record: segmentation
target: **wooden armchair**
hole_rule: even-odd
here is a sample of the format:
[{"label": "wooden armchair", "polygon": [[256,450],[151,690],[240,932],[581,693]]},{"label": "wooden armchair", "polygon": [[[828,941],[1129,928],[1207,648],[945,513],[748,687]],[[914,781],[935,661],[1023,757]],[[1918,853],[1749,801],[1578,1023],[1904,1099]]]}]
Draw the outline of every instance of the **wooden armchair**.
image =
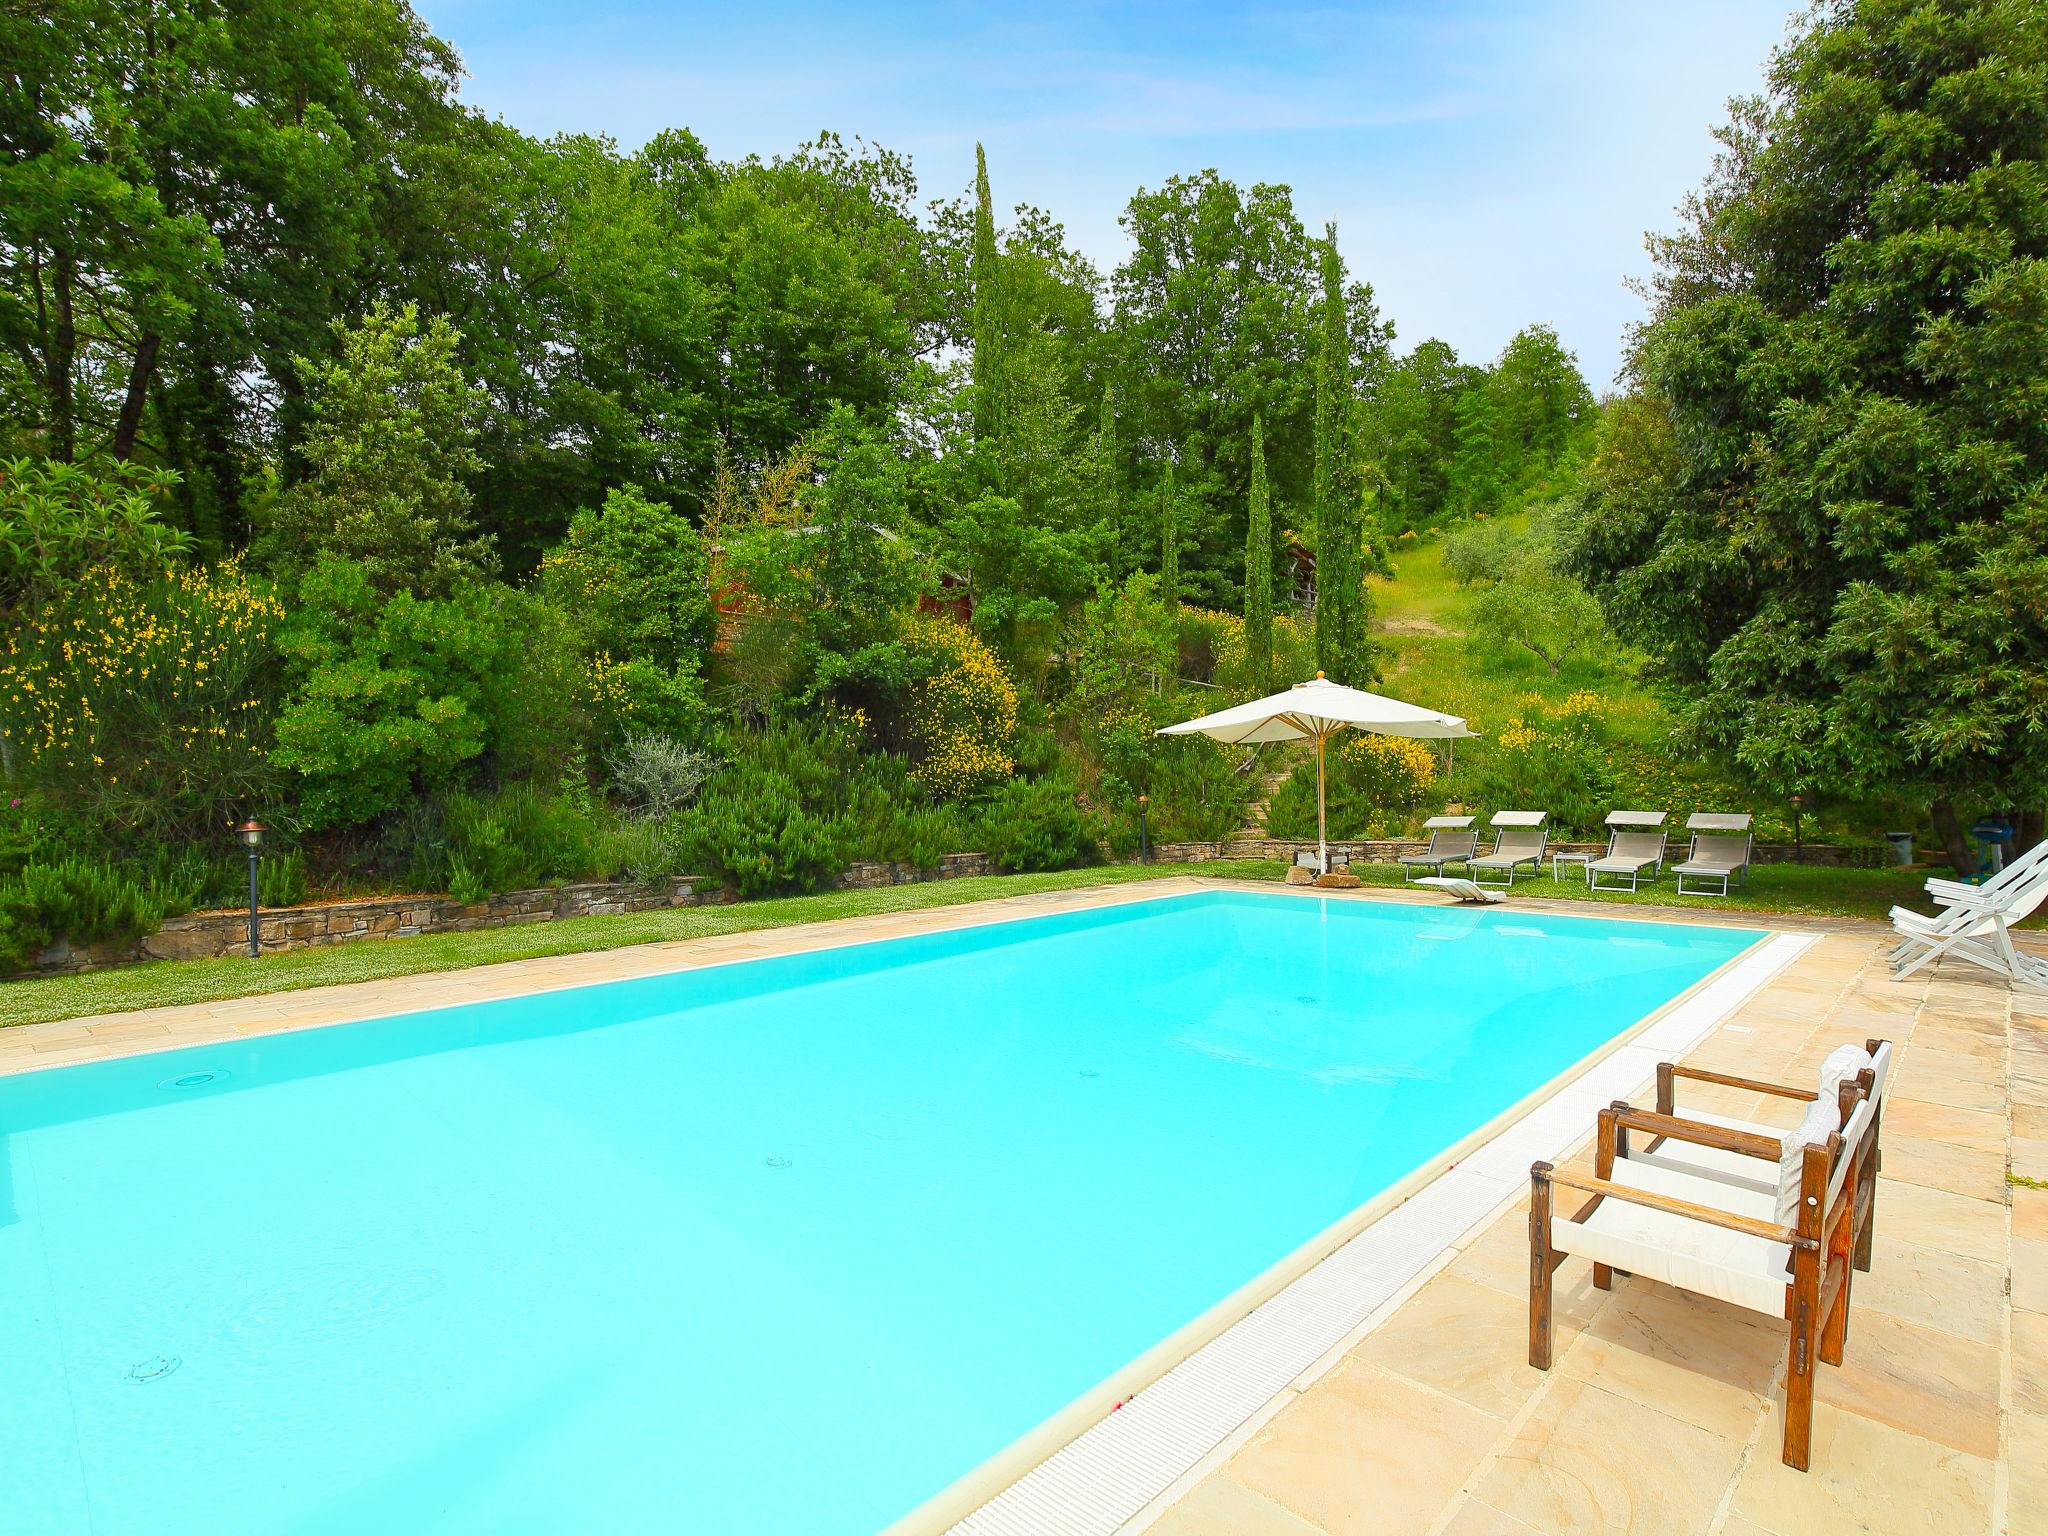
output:
[{"label": "wooden armchair", "polygon": [[1834,1067],[1839,1051],[1821,1069],[1819,1090],[1744,1078],[1669,1062],[1659,1064],[1656,1077],[1657,1113],[1771,1138],[1774,1148],[1767,1154],[1749,1155],[1683,1141],[1656,1139],[1624,1156],[1696,1174],[1744,1191],[1775,1193],[1777,1185],[1775,1141],[1783,1134],[1777,1127],[1705,1111],[1681,1109],[1677,1101],[1680,1082],[1706,1083],[1811,1104],[1823,1091],[1835,1094],[1841,1107],[1841,1124],[1846,1124],[1852,1105],[1842,1094],[1843,1085],[1855,1084],[1871,1105],[1870,1147],[1861,1168],[1856,1194],[1854,1267],[1868,1272],[1872,1261],[1877,1178],[1882,1156],[1881,1130],[1894,1056],[1891,1042],[1872,1038],[1853,1056],[1868,1062],[1850,1074]]},{"label": "wooden armchair", "polygon": [[[1571,1175],[1539,1161],[1532,1169],[1529,1360],[1545,1371],[1551,1366],[1553,1272],[1571,1254],[1592,1260],[1596,1286],[1611,1286],[1613,1273],[1634,1273],[1785,1320],[1789,1328],[1783,1461],[1800,1471],[1809,1468],[1815,1360],[1840,1365],[1848,1334],[1856,1194],[1874,1113],[1868,1100],[1854,1088],[1855,1104],[1846,1124],[1784,1158],[1781,1139],[1614,1105],[1601,1112],[1593,1178]],[[1780,1158],[1785,1171],[1769,1216],[1755,1214],[1758,1199],[1697,1175],[1632,1163],[1622,1155],[1630,1132],[1756,1158]],[[1563,1217],[1552,1209],[1557,1188],[1574,1189],[1591,1197],[1575,1214]],[[1820,1122],[1811,1114],[1799,1134]]]}]

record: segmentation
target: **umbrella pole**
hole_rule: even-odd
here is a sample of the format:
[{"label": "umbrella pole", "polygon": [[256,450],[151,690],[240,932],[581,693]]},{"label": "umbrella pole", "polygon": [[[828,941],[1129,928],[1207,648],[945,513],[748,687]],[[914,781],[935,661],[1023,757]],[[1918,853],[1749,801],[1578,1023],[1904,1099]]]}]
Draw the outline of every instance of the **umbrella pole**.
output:
[{"label": "umbrella pole", "polygon": [[1327,733],[1319,733],[1317,737],[1318,757],[1318,839],[1319,851],[1318,874],[1328,874],[1326,827],[1324,751]]}]

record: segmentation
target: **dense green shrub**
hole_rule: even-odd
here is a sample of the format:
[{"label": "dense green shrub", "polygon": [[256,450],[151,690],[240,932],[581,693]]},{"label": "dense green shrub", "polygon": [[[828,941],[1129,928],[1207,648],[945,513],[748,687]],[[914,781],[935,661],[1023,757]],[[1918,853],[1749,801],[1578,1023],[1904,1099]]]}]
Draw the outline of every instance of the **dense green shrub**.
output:
[{"label": "dense green shrub", "polygon": [[9,796],[7,805],[0,808],[0,874],[12,873],[48,847],[52,840],[52,833],[42,805],[34,795]]},{"label": "dense green shrub", "polygon": [[165,914],[164,902],[131,874],[107,862],[73,856],[51,861],[33,861],[0,883],[0,972],[24,970],[41,950],[61,939],[75,946],[137,938],[154,928]]},{"label": "dense green shrub", "polygon": [[1516,534],[1502,521],[1489,519],[1464,526],[1450,533],[1444,540],[1441,559],[1445,573],[1463,586],[1502,581],[1522,555]]},{"label": "dense green shrub", "polygon": [[258,862],[258,900],[263,907],[284,907],[295,906],[305,901],[308,893],[308,882],[304,854],[299,850],[294,849],[265,856]]},{"label": "dense green shrub", "polygon": [[854,722],[830,717],[822,722],[775,722],[757,733],[731,732],[719,746],[723,766],[707,782],[694,804],[674,821],[674,844],[691,871],[718,877],[745,896],[814,889],[859,859],[904,860],[928,867],[968,842],[958,812],[920,786],[902,757],[866,750]]},{"label": "dense green shrub", "polygon": [[713,636],[714,621],[702,538],[694,525],[666,502],[649,498],[635,485],[611,489],[600,509],[583,509],[572,518],[565,541],[544,558],[539,586],[550,601],[572,617],[590,649],[618,660],[638,659],[694,673]]},{"label": "dense green shrub", "polygon": [[996,790],[983,805],[979,823],[981,847],[1002,869],[1011,872],[1058,870],[1097,862],[1100,856],[1095,827],[1076,801],[1074,784],[1058,777],[1033,781],[1013,780]]},{"label": "dense green shrub", "polygon": [[1461,757],[1451,796],[1483,810],[1522,809],[1548,810],[1554,834],[1601,835],[1606,813],[1613,808],[1615,785],[1604,704],[1597,695],[1579,691],[1555,707],[1528,699],[1520,717]]},{"label": "dense green shrub", "polygon": [[445,800],[442,839],[446,886],[459,900],[474,901],[488,895],[564,881],[607,876],[615,872],[605,867],[603,830],[592,810],[568,794],[546,792],[529,785],[512,785],[490,795],[451,795]]},{"label": "dense green shrub", "polygon": [[815,793],[807,798],[799,777],[765,754],[732,761],[710,781],[695,807],[684,818],[678,839],[693,870],[718,876],[745,897],[814,888],[843,867],[841,830]]},{"label": "dense green shrub", "polygon": [[294,687],[278,718],[273,760],[298,778],[301,818],[313,830],[361,824],[453,784],[463,768],[484,753],[489,739],[491,679],[514,641],[499,624],[488,588],[463,586],[445,600],[422,600],[405,591],[381,598],[363,568],[330,558],[314,568],[301,583],[298,608],[282,631],[279,645],[291,664]]}]

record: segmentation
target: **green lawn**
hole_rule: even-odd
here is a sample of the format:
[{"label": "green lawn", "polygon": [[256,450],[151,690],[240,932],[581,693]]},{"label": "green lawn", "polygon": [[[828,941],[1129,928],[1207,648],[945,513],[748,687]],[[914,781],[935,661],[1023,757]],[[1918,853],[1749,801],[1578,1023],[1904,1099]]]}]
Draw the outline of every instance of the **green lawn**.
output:
[{"label": "green lawn", "polygon": [[[1276,880],[1282,871],[1277,862],[1247,860],[1143,867],[1121,866],[1032,875],[993,876],[640,914],[601,917],[284,952],[253,963],[242,957],[153,963],[68,976],[37,978],[0,984],[0,1026],[310,988],[338,983],[458,969],[503,961],[604,950],[644,943],[775,928],[828,919],[943,907],[1014,895],[1127,883],[1185,874]],[[1768,864],[1753,871],[1749,885],[1726,900],[1677,898],[1670,880],[1638,893],[1590,893],[1579,876],[1555,883],[1547,874],[1517,883],[1516,895],[1617,905],[1680,905],[1700,910],[1883,918],[1895,902],[1927,907],[1920,885],[1925,871],[1829,869]],[[1392,865],[1361,865],[1357,873],[1372,886],[1400,884],[1400,870]]]},{"label": "green lawn", "polygon": [[0,1027],[167,1005],[204,1002],[348,982],[459,969],[504,961],[614,949],[638,944],[775,928],[830,919],[950,906],[1005,896],[1107,885],[1194,872],[1274,879],[1282,867],[1273,861],[1232,861],[1195,865],[1117,866],[1039,874],[983,877],[617,916],[599,916],[467,932],[378,940],[282,952],[253,962],[241,956],[185,961],[161,961],[91,972],[0,983]]}]

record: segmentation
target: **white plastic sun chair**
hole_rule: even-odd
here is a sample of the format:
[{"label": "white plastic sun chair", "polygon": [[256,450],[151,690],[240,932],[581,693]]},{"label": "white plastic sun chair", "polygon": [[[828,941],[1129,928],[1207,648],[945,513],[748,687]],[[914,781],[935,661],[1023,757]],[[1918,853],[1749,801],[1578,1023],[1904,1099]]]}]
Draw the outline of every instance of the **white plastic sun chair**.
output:
[{"label": "white plastic sun chair", "polygon": [[1431,834],[1427,849],[1421,852],[1402,854],[1397,861],[1402,868],[1405,883],[1415,879],[1414,871],[1425,870],[1439,876],[1446,864],[1468,861],[1475,854],[1478,834],[1471,830],[1475,817],[1443,815],[1429,818],[1423,825]]},{"label": "white plastic sun chair", "polygon": [[[1746,886],[1746,875],[1753,851],[1752,818],[1748,813],[1696,813],[1688,819],[1687,830],[1692,834],[1687,858],[1674,866],[1679,894],[1728,896],[1731,878]],[[1707,890],[1704,883],[1718,880],[1718,889]],[[1695,888],[1687,891],[1687,877],[1693,878]]]},{"label": "white plastic sun chair", "polygon": [[[1546,811],[1500,811],[1491,818],[1491,825],[1496,831],[1496,841],[1491,853],[1470,857],[1466,862],[1473,882],[1502,889],[1511,888],[1518,870],[1526,863],[1531,873],[1540,872],[1548,837]],[[1501,875],[1503,879],[1490,881],[1481,877],[1486,874]]]},{"label": "white plastic sun chair", "polygon": [[1925,882],[1925,889],[1939,903],[1946,905],[1959,898],[1968,899],[2009,889],[2025,881],[2034,870],[2048,863],[2048,840],[2044,840],[2008,860],[1999,871],[1980,884],[1941,877],[1930,876]]},{"label": "white plastic sun chair", "polygon": [[1413,884],[1440,889],[1463,903],[1492,904],[1504,902],[1507,898],[1500,891],[1490,890],[1470,879],[1459,877],[1430,876],[1414,880]]},{"label": "white plastic sun chair", "polygon": [[1947,955],[1973,963],[2020,985],[2048,990],[2048,962],[2020,954],[2013,943],[2011,929],[2039,909],[2048,898],[2048,862],[2042,862],[2015,884],[1971,895],[1957,894],[1938,915],[1927,915],[1894,906],[1890,919],[1900,937],[1889,956],[1895,979],[1902,979]]},{"label": "white plastic sun chair", "polygon": [[[1647,872],[1652,881],[1659,877],[1666,850],[1665,812],[1616,810],[1604,819],[1611,835],[1606,855],[1587,863],[1587,881],[1593,890],[1636,890]],[[1602,884],[1602,876],[1610,877],[1608,884]]]},{"label": "white plastic sun chair", "polygon": [[[1819,1069],[1817,1089],[1806,1089],[1733,1076],[1677,1063],[1659,1063],[1656,1081],[1657,1113],[1765,1138],[1781,1137],[1781,1127],[1693,1108],[1681,1108],[1676,1100],[1679,1081],[1708,1083],[1807,1104],[1835,1101],[1845,1124],[1853,1101],[1844,1092],[1845,1085],[1871,1102],[1870,1154],[1864,1159],[1864,1179],[1857,1192],[1854,1262],[1858,1270],[1871,1268],[1877,1176],[1882,1159],[1882,1121],[1894,1054],[1890,1041],[1873,1039],[1860,1046],[1845,1044],[1831,1052]],[[1634,1162],[1698,1176],[1754,1194],[1776,1195],[1779,1170],[1774,1162],[1720,1147],[1706,1146],[1665,1137],[1653,1137],[1643,1143],[1626,1143],[1618,1154]]]},{"label": "white plastic sun chair", "polygon": [[[1819,1362],[1840,1365],[1846,1343],[1853,1273],[1854,1215],[1874,1110],[1860,1094],[1845,1124],[1838,1105],[1815,1102],[1798,1128],[1778,1139],[1613,1106],[1600,1113],[1594,1177],[1564,1173],[1541,1161],[1532,1167],[1529,1361],[1534,1368],[1549,1370],[1552,1352],[1552,1275],[1568,1255],[1592,1260],[1596,1287],[1609,1288],[1616,1273],[1633,1274],[1787,1321],[1788,1357],[1782,1460],[1802,1472],[1810,1465],[1814,1375]],[[1633,1163],[1617,1154],[1628,1131],[1718,1146],[1757,1158],[1777,1157],[1780,1174],[1776,1193],[1759,1196],[1689,1174]],[[1575,1214],[1562,1215],[1552,1208],[1559,1187],[1591,1196]]]}]

